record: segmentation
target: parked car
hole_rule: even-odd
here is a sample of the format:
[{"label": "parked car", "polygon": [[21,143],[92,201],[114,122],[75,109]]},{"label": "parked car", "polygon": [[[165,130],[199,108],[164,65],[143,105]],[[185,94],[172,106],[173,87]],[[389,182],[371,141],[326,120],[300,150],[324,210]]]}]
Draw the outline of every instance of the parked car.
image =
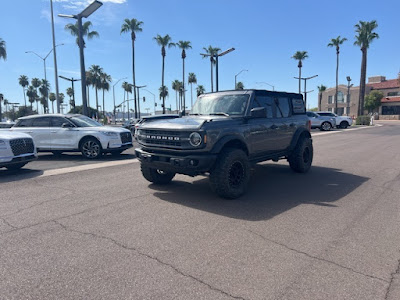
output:
[{"label": "parked car", "polygon": [[0,131],[0,168],[4,167],[10,170],[16,170],[21,168],[31,161],[37,159],[37,152],[32,138],[28,134],[17,132],[4,131]]},{"label": "parked car", "polygon": [[139,122],[141,120],[139,119],[133,119],[125,121],[122,125],[122,127],[127,129],[131,131],[132,135],[134,135],[135,129],[135,124]]},{"label": "parked car", "polygon": [[322,131],[328,131],[336,127],[336,122],[335,118],[331,117],[322,116],[314,112],[308,111],[307,114],[308,117],[311,122],[311,128],[318,128]]},{"label": "parked car", "polygon": [[313,147],[310,132],[310,122],[306,116],[304,102],[301,94],[297,94],[262,90],[241,90],[220,92],[204,94],[199,97],[188,116],[170,119],[160,119],[153,122],[147,122],[139,126],[137,136],[140,148],[134,150],[141,164],[141,172],[145,179],[155,184],[169,184],[177,173],[192,176],[209,174],[210,186],[219,196],[231,199],[239,197],[245,193],[248,187],[252,164],[269,160],[276,161],[286,159],[293,171],[300,173],[306,173],[311,167],[313,156]]},{"label": "parked car", "polygon": [[142,125],[143,125],[146,123],[150,123],[158,120],[162,120],[178,118],[179,116],[179,114],[163,114],[161,115],[145,116],[140,119],[135,125],[134,127],[135,129],[133,133],[134,136],[136,136],[137,129]]},{"label": "parked car", "polygon": [[15,124],[15,122],[0,122],[0,129],[8,129],[14,126]]},{"label": "parked car", "polygon": [[344,129],[352,125],[353,121],[351,117],[345,116],[339,116],[336,114],[331,112],[319,111],[321,112],[317,112],[320,116],[329,117],[335,118],[337,128],[342,128]]},{"label": "parked car", "polygon": [[92,159],[99,157],[103,153],[108,153],[119,154],[123,151],[133,146],[132,143],[132,137],[130,131],[126,129],[117,127],[105,126],[90,118],[79,114],[48,114],[46,115],[36,115],[19,118],[15,126],[10,129],[12,131],[27,133],[32,136],[38,151],[49,151],[55,154],[59,154],[63,152],[73,152],[80,151],[85,158]]}]

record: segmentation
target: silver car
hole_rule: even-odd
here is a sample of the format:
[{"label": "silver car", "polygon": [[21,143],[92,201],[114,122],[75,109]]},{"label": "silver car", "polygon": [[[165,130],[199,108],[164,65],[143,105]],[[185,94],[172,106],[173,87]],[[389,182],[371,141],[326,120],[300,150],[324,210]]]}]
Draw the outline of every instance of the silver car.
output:
[{"label": "silver car", "polygon": [[318,114],[314,112],[308,111],[307,114],[308,117],[311,122],[311,128],[318,128],[322,131],[328,131],[336,127],[336,121],[334,117],[321,116]]}]

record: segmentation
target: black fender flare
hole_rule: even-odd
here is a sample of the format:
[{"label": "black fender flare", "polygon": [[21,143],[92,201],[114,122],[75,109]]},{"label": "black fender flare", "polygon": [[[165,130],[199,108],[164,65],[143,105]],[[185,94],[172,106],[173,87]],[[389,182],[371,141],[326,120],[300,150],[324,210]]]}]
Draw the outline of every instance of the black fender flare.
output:
[{"label": "black fender flare", "polygon": [[249,154],[249,150],[245,141],[243,137],[236,135],[228,135],[223,137],[215,144],[211,150],[211,153],[216,154],[220,153],[223,148],[228,145],[229,146],[236,147],[243,150],[248,156]]},{"label": "black fender flare", "polygon": [[298,128],[295,133],[292,139],[290,146],[290,150],[293,150],[296,146],[300,138],[305,137],[312,139],[310,132],[305,128]]}]

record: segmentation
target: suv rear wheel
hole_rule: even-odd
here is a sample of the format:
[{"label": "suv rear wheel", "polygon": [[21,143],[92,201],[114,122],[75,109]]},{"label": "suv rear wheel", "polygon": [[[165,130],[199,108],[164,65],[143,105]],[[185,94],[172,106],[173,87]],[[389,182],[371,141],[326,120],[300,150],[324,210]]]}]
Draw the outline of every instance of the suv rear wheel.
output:
[{"label": "suv rear wheel", "polygon": [[248,159],[246,153],[240,149],[228,148],[221,153],[213,169],[210,173],[210,177],[209,178],[212,189],[221,197],[229,199],[234,199],[239,197],[244,194],[247,188],[250,177],[250,169]]},{"label": "suv rear wheel", "polygon": [[296,147],[288,158],[289,164],[292,170],[298,173],[307,173],[310,168],[312,163],[313,157],[313,149],[312,142],[310,138],[301,138],[297,143]]},{"label": "suv rear wheel", "polygon": [[328,122],[323,122],[321,125],[320,130],[323,131],[330,131],[332,129],[332,125]]},{"label": "suv rear wheel", "polygon": [[142,174],[146,180],[155,184],[167,184],[171,182],[175,175],[176,174],[172,172],[168,172],[156,169],[151,168],[145,165],[141,164],[141,170]]}]

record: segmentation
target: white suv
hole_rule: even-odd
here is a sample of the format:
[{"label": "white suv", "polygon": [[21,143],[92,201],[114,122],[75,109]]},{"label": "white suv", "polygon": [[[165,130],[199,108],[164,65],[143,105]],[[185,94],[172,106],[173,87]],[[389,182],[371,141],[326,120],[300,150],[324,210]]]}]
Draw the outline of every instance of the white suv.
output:
[{"label": "white suv", "polygon": [[65,115],[57,114],[48,114],[46,115],[36,115],[19,118],[16,124],[9,130],[27,133],[32,136],[38,151],[49,151],[55,154],[59,154],[63,152],[73,152],[80,151],[85,158],[92,159],[99,157],[101,153],[108,152],[115,154],[119,154],[123,151],[133,146],[131,132],[125,128],[105,126],[88,117],[77,114],[69,114]]},{"label": "white suv", "polygon": [[22,168],[26,164],[31,161],[37,159],[37,154],[35,146],[33,141],[31,137],[27,134],[15,132],[4,131],[0,131],[0,168],[5,167],[10,170],[14,170]]},{"label": "white suv", "polygon": [[342,128],[344,129],[352,125],[353,121],[351,117],[345,116],[339,116],[334,113],[330,112],[326,112],[320,111],[322,112],[315,112],[321,116],[331,117],[335,118],[336,122],[336,127],[338,128]]}]

